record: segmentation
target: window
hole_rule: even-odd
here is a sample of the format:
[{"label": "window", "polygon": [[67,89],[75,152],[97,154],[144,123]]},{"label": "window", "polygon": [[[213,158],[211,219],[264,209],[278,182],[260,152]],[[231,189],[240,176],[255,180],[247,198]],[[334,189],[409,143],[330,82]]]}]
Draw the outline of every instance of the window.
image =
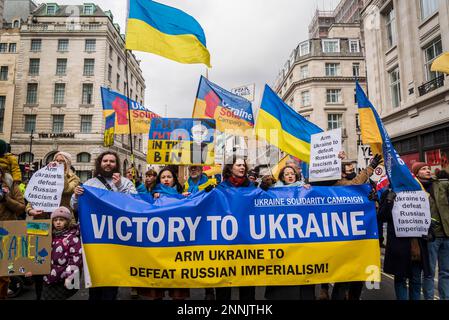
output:
[{"label": "window", "polygon": [[342,128],[342,114],[328,114],[328,130],[332,130],[340,128]]},{"label": "window", "polygon": [[359,41],[360,40],[357,39],[353,40],[349,40],[349,47],[350,53],[358,53],[360,52]]},{"label": "window", "polygon": [[78,171],[77,169],[76,174],[80,179],[80,182],[83,183],[92,178],[92,171],[85,170],[83,171]]},{"label": "window", "polygon": [[13,23],[13,28],[20,28],[20,21],[19,20],[15,20]]},{"label": "window", "polygon": [[83,75],[86,76],[93,76],[94,74],[94,70],[95,60],[93,59],[84,59],[84,71]]},{"label": "window", "polygon": [[112,79],[112,67],[109,63],[108,68],[108,79],[111,83]]},{"label": "window", "polygon": [[37,52],[41,51],[41,46],[42,42],[41,39],[32,39],[31,42],[31,51],[33,52]]},{"label": "window", "polygon": [[113,59],[113,48],[110,44],[109,46],[109,57],[112,61]]},{"label": "window", "polygon": [[340,52],[340,43],[339,39],[332,40],[328,39],[324,40],[322,40],[322,45],[324,54],[325,53],[336,53]]},{"label": "window", "polygon": [[8,46],[8,44],[6,43],[0,43],[0,53],[3,53],[7,52]]},{"label": "window", "polygon": [[325,66],[325,72],[326,76],[338,76],[340,73],[340,64],[338,63],[326,63]]},{"label": "window", "polygon": [[421,12],[421,19],[424,20],[429,17],[439,9],[439,0],[420,0]]},{"label": "window", "polygon": [[304,65],[306,66],[301,66],[300,69],[300,79],[304,79],[308,78],[309,74],[309,72],[308,65]]},{"label": "window", "polygon": [[56,11],[56,6],[54,5],[47,5],[47,15],[55,15]]},{"label": "window", "polygon": [[34,154],[29,152],[24,152],[19,155],[19,163],[29,163],[33,162],[34,158]]},{"label": "window", "polygon": [[355,77],[359,77],[360,75],[360,64],[358,63],[353,63],[352,68],[353,76]]},{"label": "window", "polygon": [[121,90],[120,89],[120,76],[121,75],[117,74],[116,85],[117,91]]},{"label": "window", "polygon": [[9,46],[9,52],[11,53],[15,53],[16,51],[16,43],[10,43]]},{"label": "window", "polygon": [[301,92],[301,105],[304,107],[310,106],[311,102],[310,101],[310,91],[305,91]]},{"label": "window", "polygon": [[58,51],[61,52],[67,52],[68,50],[69,40],[67,39],[59,39],[58,42]]},{"label": "window", "polygon": [[65,84],[63,83],[57,83],[55,84],[54,95],[54,104],[58,104],[59,105],[64,103],[65,91]]},{"label": "window", "polygon": [[0,132],[3,132],[4,119],[4,115],[6,100],[6,96],[0,96]]},{"label": "window", "polygon": [[91,160],[91,155],[88,153],[84,152],[77,154],[77,162],[80,163],[89,163]]},{"label": "window", "polygon": [[328,104],[334,104],[341,103],[341,89],[327,89],[326,92],[326,96],[327,96],[326,100]]},{"label": "window", "polygon": [[397,44],[396,43],[396,36],[397,38],[396,31],[395,11],[393,7],[386,15],[386,25],[388,46],[392,47]]},{"label": "window", "polygon": [[37,102],[37,98],[38,84],[36,83],[29,83],[27,86],[27,98],[26,103],[29,104],[36,104]]},{"label": "window", "polygon": [[121,69],[121,61],[120,57],[117,57],[117,66],[120,71]]},{"label": "window", "polygon": [[306,55],[310,53],[310,46],[309,41],[305,42],[304,42],[299,45],[300,56],[302,56]]},{"label": "window", "polygon": [[83,84],[82,95],[82,104],[87,105],[92,104],[93,85],[94,84]]},{"label": "window", "polygon": [[8,80],[8,74],[9,70],[8,66],[1,66],[0,69],[0,81],[4,81]]},{"label": "window", "polygon": [[55,133],[61,133],[63,132],[64,124],[64,115],[53,115],[53,119],[52,132]]},{"label": "window", "polygon": [[400,106],[401,99],[400,84],[400,79],[399,68],[395,68],[394,70],[390,72],[390,88],[391,92],[392,104],[393,108],[396,108]]},{"label": "window", "polygon": [[67,59],[57,59],[56,74],[57,75],[61,76],[66,74],[67,66]]},{"label": "window", "polygon": [[96,49],[96,39],[86,39],[85,42],[85,51],[88,52],[94,52]]},{"label": "window", "polygon": [[27,133],[35,132],[36,128],[36,115],[25,115],[25,123],[24,132]]},{"label": "window", "polygon": [[87,4],[89,5],[84,5],[84,14],[87,15],[93,15],[94,11],[94,5],[92,4]]},{"label": "window", "polygon": [[437,57],[443,53],[442,44],[441,40],[439,37],[438,39],[434,41],[430,44],[424,49],[425,61],[425,65],[427,81],[430,81],[436,78],[442,74],[438,72],[432,72],[431,70],[431,66],[433,62]]},{"label": "window", "polygon": [[30,59],[29,66],[29,75],[34,76],[35,76],[39,75],[40,63],[40,59]]},{"label": "window", "polygon": [[133,91],[134,90],[130,89],[130,94],[129,95],[130,99],[132,99]]},{"label": "window", "polygon": [[[91,133],[92,127],[92,115],[81,115],[80,130],[81,133]],[[88,162],[90,162],[90,158],[89,161],[85,161]],[[83,161],[79,161],[77,162],[81,162]]]}]

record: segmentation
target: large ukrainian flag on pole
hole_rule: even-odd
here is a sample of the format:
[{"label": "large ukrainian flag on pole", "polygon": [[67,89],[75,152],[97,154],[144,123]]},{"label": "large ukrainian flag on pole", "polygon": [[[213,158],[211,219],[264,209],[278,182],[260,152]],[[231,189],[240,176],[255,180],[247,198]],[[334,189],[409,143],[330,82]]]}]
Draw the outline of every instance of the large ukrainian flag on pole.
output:
[{"label": "large ukrainian flag on pole", "polygon": [[362,140],[364,144],[370,144],[374,152],[374,148],[380,148],[382,151],[387,175],[393,190],[397,193],[404,191],[417,191],[422,190],[421,186],[413,176],[408,168],[395,149],[383,124],[376,110],[369,100],[358,82],[356,82],[356,92],[361,128]]},{"label": "large ukrainian flag on pole", "polygon": [[182,11],[150,0],[129,0],[129,16],[127,21],[126,42],[126,48],[130,50],[135,50],[153,53],[181,63],[191,64],[198,63],[203,63],[210,68],[210,55],[206,45],[206,40],[203,29],[200,25],[194,18]]},{"label": "large ukrainian flag on pole", "polygon": [[266,140],[283,151],[305,162],[310,163],[310,149],[311,135],[322,132],[323,130],[303,117],[282,101],[270,87],[266,85],[256,124],[256,135]]}]

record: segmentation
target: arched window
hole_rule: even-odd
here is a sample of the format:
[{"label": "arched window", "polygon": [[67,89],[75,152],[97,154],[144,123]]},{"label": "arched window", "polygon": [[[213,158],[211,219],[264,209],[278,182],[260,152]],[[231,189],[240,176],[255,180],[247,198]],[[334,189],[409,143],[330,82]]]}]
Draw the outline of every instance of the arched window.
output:
[{"label": "arched window", "polygon": [[53,161],[54,155],[59,151],[55,151],[51,152],[48,154],[47,155],[44,159],[45,159],[45,165],[46,165],[52,161]]},{"label": "arched window", "polygon": [[29,152],[24,152],[19,155],[19,163],[29,163],[33,162],[34,158],[34,154]]},{"label": "arched window", "polygon": [[19,28],[20,26],[20,21],[18,20],[14,20],[13,24],[13,28]]},{"label": "arched window", "polygon": [[90,163],[91,159],[91,155],[88,153],[82,152],[84,153],[79,153],[77,156],[77,162],[80,163]]}]

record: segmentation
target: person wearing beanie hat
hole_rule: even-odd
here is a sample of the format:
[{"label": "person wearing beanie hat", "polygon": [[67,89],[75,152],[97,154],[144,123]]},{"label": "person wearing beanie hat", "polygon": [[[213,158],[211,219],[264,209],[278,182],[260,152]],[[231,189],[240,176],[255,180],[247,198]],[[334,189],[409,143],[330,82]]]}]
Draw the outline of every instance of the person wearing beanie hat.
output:
[{"label": "person wearing beanie hat", "polygon": [[[42,300],[66,300],[75,294],[79,289],[73,289],[72,283],[75,277],[80,277],[80,273],[82,268],[82,251],[79,227],[77,224],[72,224],[72,213],[67,207],[60,207],[51,212],[52,226],[53,224],[52,235],[51,270],[49,274],[43,277],[44,284],[42,291]],[[27,273],[27,276],[32,276],[32,273]]]},{"label": "person wearing beanie hat", "polygon": [[18,162],[17,157],[16,157],[7,150],[9,150],[8,143],[3,140],[0,139],[0,166],[6,174],[7,173],[8,173],[12,175],[14,181],[18,184],[20,184],[22,180],[22,176],[20,168]]},{"label": "person wearing beanie hat", "polygon": [[[55,154],[52,163],[64,164],[64,169],[65,173],[64,180],[64,187],[61,200],[60,206],[66,207],[72,212],[73,212],[70,205],[70,201],[76,187],[80,184],[80,180],[78,176],[70,169],[72,161],[71,155],[66,152],[60,151]],[[31,203],[29,203],[26,208],[27,215],[34,217],[36,219],[49,219],[49,213],[46,213],[41,210],[37,210],[32,207]],[[77,218],[74,214],[74,220],[77,220]]]},{"label": "person wearing beanie hat", "polygon": [[438,260],[438,292],[441,300],[449,300],[449,207],[448,201],[449,191],[449,182],[446,180],[440,180],[432,178],[430,166],[426,163],[422,162],[417,162],[412,165],[412,172],[420,182],[429,195],[429,200],[431,216],[431,224],[428,237],[429,241],[427,244],[429,265],[430,273],[424,275],[423,288],[424,298],[427,300],[434,300],[434,282],[436,266]]}]

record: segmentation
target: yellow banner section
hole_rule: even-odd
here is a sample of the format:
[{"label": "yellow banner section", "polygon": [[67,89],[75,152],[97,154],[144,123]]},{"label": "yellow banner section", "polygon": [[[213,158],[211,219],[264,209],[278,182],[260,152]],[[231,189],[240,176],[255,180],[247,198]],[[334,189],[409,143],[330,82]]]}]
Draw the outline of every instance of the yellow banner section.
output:
[{"label": "yellow banner section", "polygon": [[[130,110],[131,120],[132,134],[148,134],[150,126],[151,119],[157,117],[156,114],[147,111],[139,110]],[[127,112],[121,115],[125,120],[119,120],[119,116],[116,117],[115,128],[115,134],[129,134],[128,113]],[[103,115],[105,118],[115,112],[114,110],[103,110]]]},{"label": "yellow banner section", "polygon": [[202,143],[198,144],[190,141],[181,141],[183,142],[164,140],[148,140],[147,163],[152,164],[162,164],[185,165],[213,165],[215,161],[214,148],[213,144]]},{"label": "yellow banner section", "polygon": [[140,287],[181,288],[220,287],[237,286],[299,285],[354,281],[380,282],[380,252],[378,239],[370,240],[318,243],[257,245],[203,246],[164,248],[145,248],[116,245],[90,244],[82,246],[88,260],[90,275],[93,287],[110,286]]}]

